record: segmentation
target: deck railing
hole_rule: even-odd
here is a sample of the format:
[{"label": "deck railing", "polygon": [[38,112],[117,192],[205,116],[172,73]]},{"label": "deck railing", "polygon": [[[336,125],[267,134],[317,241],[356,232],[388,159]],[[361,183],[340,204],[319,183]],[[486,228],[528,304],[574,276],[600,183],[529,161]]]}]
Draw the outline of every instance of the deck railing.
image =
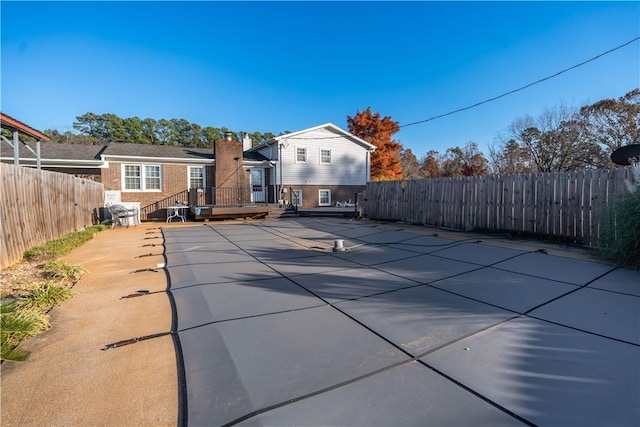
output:
[{"label": "deck railing", "polygon": [[259,204],[266,204],[268,200],[268,196],[267,189],[258,191],[245,187],[201,187],[182,191],[157,201],[145,206],[140,209],[141,220],[162,219],[166,217],[166,209],[170,206],[185,204],[191,206],[209,206],[222,207],[243,206]]},{"label": "deck railing", "polygon": [[188,204],[192,206],[212,206],[221,207],[242,206],[267,203],[267,194],[265,189],[259,191],[251,189],[247,187],[207,187],[203,188],[194,188],[189,190]]},{"label": "deck railing", "polygon": [[166,209],[168,206],[172,206],[180,204],[185,204],[188,198],[188,190],[185,190],[167,197],[140,208],[140,220],[161,219],[166,218]]}]

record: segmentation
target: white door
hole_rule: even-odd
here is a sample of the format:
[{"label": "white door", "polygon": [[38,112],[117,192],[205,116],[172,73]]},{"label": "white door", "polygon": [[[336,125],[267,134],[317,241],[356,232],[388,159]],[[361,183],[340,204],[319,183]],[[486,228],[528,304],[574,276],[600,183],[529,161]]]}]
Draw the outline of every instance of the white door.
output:
[{"label": "white door", "polygon": [[291,204],[294,206],[301,207],[302,205],[302,190],[292,190]]},{"label": "white door", "polygon": [[264,180],[264,169],[252,168],[250,172],[251,198],[251,202],[260,202],[262,203],[266,201],[265,195]]}]

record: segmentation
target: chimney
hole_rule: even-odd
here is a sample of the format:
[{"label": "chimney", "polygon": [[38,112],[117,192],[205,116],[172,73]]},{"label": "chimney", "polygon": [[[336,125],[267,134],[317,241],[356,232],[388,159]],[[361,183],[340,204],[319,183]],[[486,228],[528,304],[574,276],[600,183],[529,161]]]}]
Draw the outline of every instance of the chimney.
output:
[{"label": "chimney", "polygon": [[249,180],[248,175],[243,167],[243,157],[242,142],[234,140],[232,132],[225,132],[222,140],[216,140],[214,144],[215,161],[214,176],[214,186],[222,188],[233,187],[249,188]]},{"label": "chimney", "polygon": [[248,134],[248,133],[245,132],[243,135],[243,141],[242,139],[243,147],[243,151],[246,151],[252,148],[252,141]]}]

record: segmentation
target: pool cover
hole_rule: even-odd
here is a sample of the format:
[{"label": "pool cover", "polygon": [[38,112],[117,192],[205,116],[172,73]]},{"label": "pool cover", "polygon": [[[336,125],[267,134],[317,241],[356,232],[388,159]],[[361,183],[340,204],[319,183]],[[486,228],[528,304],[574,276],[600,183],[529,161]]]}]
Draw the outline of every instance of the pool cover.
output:
[{"label": "pool cover", "polygon": [[[247,425],[372,426],[428,425],[433,426],[487,425],[592,426],[640,426],[640,273],[612,266],[529,251],[511,249],[475,239],[453,241],[396,226],[337,219],[304,219],[258,223],[212,224],[161,229],[174,318],[172,329],[179,361],[180,401],[179,426]],[[335,239],[344,239],[345,252],[332,252]]]}]

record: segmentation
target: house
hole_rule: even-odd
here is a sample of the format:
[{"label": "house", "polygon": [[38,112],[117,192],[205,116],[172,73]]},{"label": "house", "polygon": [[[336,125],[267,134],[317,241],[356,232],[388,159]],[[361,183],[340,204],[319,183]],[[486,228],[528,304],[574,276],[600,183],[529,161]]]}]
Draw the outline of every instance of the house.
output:
[{"label": "house", "polygon": [[[335,201],[353,199],[356,193],[362,191],[369,179],[369,154],[375,147],[332,124],[327,124],[277,137],[252,148],[250,139],[246,137],[243,141],[233,141],[229,132],[222,140],[215,141],[213,149],[125,143],[109,143],[92,145],[41,143],[39,161],[31,150],[22,150],[19,155],[19,164],[25,166],[35,166],[38,161],[43,169],[73,174],[102,182],[107,192],[117,193],[121,202],[139,202],[143,218],[163,217],[169,205],[184,204],[201,207],[224,206],[246,206],[273,203],[286,200],[303,207],[331,206]],[[14,162],[13,151],[8,151],[3,142],[0,152],[0,162]],[[291,192],[295,197],[286,196]]]},{"label": "house", "polygon": [[[339,201],[355,201],[355,195],[363,191],[370,178],[370,153],[375,150],[375,146],[331,123],[321,125],[273,138],[249,150],[272,160],[274,167],[264,171],[269,181],[275,188],[278,199],[305,208],[332,206]],[[261,179],[258,171],[254,171],[257,180]]]}]

